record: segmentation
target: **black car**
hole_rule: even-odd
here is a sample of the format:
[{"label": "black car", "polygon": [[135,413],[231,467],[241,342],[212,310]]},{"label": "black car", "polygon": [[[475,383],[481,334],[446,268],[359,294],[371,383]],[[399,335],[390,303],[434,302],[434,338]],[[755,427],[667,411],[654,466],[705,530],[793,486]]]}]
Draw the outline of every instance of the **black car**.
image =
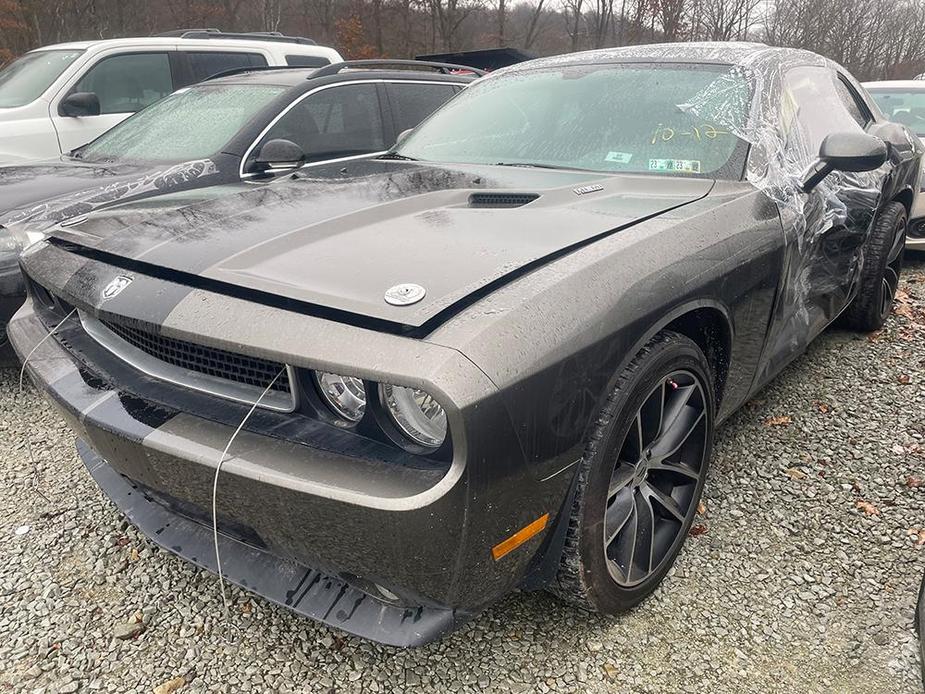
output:
[{"label": "black car", "polygon": [[114,127],[93,142],[55,160],[0,167],[0,344],[5,340],[5,324],[24,299],[25,291],[16,269],[19,249],[39,237],[44,224],[76,217],[104,205],[166,193],[234,183],[245,187],[269,181],[279,175],[333,161],[344,161],[388,150],[401,132],[411,128],[469,83],[479,71],[454,65],[386,60],[344,62],[317,68],[242,68],[178,91]]},{"label": "black car", "polygon": [[907,219],[918,190],[921,145],[902,125],[889,124],[847,71],[813,53],[741,43],[625,47],[527,62],[478,80],[381,157],[316,168],[301,178],[193,204],[171,196],[101,211],[53,231],[21,258],[31,298],[8,329],[28,371],[79,435],[78,448],[93,478],[152,541],[240,585],[332,626],[389,644],[416,645],[448,632],[514,588],[545,588],[578,605],[612,615],[640,603],[664,579],[688,535],[705,482],[715,428],[796,357],[833,320],[865,332],[883,324],[896,291]]}]

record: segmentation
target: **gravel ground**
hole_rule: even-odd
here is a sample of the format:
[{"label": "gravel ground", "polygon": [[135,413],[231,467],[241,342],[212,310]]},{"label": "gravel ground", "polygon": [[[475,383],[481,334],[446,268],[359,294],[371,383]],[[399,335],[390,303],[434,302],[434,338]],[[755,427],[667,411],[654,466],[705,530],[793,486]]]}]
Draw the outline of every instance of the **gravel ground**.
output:
[{"label": "gravel ground", "polygon": [[[155,548],[131,528],[96,488],[75,455],[72,435],[31,387],[18,395],[15,369],[0,372],[0,691],[72,692],[81,691],[204,691],[395,692],[399,691],[600,692],[921,692],[913,618],[917,590],[925,565],[925,459],[925,255],[910,259],[898,308],[884,331],[869,338],[832,330],[720,431],[702,514],[674,570],[656,594],[632,613],[610,620],[577,612],[542,593],[512,595],[450,638],[418,650],[402,651],[343,636],[233,588],[235,644],[228,641],[216,579]],[[33,473],[24,439],[31,434],[38,469]]]}]

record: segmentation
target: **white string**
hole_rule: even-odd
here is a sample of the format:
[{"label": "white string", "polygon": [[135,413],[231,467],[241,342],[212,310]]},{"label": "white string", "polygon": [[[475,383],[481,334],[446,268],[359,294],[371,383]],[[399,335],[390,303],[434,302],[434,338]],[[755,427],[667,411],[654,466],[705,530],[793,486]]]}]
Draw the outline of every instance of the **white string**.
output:
[{"label": "white string", "polygon": [[[19,376],[19,388],[18,393],[21,397],[23,393],[24,375],[26,367],[29,361],[38,348],[58,330],[77,310],[76,306],[59,322],[32,348],[23,361]],[[27,446],[27,450],[33,470],[32,481],[33,490],[47,502],[51,502],[49,498],[42,493],[38,486],[38,466],[34,456],[31,439],[31,434],[27,434],[25,438]]]},{"label": "white string", "polygon": [[275,383],[285,372],[286,368],[284,366],[270,382],[239,424],[227,443],[216,468],[213,481],[212,498],[213,537],[218,577],[224,609],[227,617],[229,610],[229,606],[225,588],[218,540],[217,517],[217,491],[220,471],[230,448],[237,436],[263,399]]}]

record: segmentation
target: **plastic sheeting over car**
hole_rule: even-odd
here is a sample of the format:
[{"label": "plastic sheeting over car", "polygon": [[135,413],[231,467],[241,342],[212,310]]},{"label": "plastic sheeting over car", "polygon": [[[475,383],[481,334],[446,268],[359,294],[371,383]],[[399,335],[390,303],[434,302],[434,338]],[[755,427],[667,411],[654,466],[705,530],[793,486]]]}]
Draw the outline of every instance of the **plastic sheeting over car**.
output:
[{"label": "plastic sheeting over car", "polygon": [[[608,62],[705,63],[728,65],[728,69],[690,99],[677,104],[678,109],[731,132],[751,146],[743,177],[773,200],[779,211],[787,241],[786,265],[774,321],[779,322],[777,345],[769,345],[769,354],[792,354],[805,348],[807,338],[835,317],[834,309],[845,286],[844,278],[858,275],[862,261],[863,240],[867,238],[889,166],[862,173],[832,172],[808,194],[801,189],[806,170],[816,161],[824,135],[834,132],[864,132],[865,117],[858,102],[860,87],[839,66],[814,53],[759,44],[730,42],[633,46],[593,52],[594,63],[600,65]],[[586,59],[579,53],[531,62],[536,68],[580,64]],[[855,249],[846,265],[845,247]],[[767,370],[773,372],[778,364],[771,363]]]},{"label": "plastic sheeting over car", "polygon": [[30,223],[30,227],[38,231],[49,225],[92,212],[96,209],[130,199],[180,190],[187,183],[218,173],[215,163],[210,159],[203,159],[174,164],[135,175],[121,176],[117,180],[56,197],[34,205],[9,211],[0,219],[0,224],[8,228],[16,224]]}]

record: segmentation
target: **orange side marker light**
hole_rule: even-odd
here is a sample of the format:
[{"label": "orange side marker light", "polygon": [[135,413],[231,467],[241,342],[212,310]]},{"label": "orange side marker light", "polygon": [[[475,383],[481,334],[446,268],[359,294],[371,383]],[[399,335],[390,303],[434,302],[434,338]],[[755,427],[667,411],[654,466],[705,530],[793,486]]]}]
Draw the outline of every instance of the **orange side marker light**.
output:
[{"label": "orange side marker light", "polygon": [[549,519],[549,514],[546,513],[492,548],[492,555],[495,561],[499,560],[545,529]]}]

